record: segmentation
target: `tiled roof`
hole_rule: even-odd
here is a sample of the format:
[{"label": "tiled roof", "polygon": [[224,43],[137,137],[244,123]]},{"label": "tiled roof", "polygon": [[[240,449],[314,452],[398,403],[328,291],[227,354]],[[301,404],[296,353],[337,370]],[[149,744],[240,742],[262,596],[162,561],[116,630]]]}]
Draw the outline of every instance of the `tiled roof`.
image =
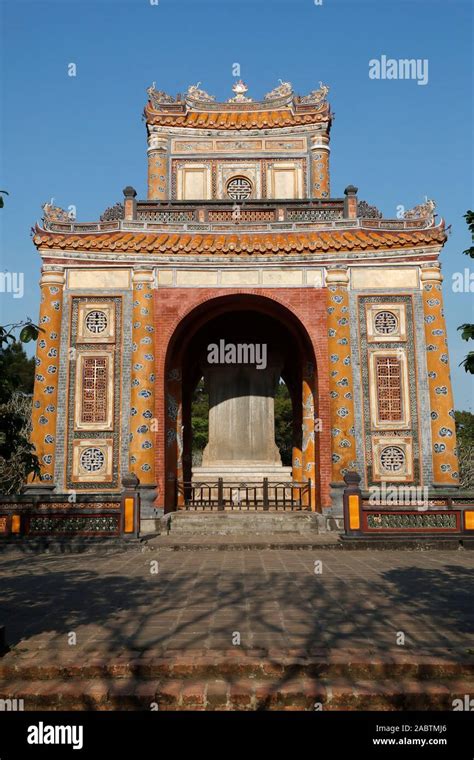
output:
[{"label": "tiled roof", "polygon": [[305,232],[253,234],[249,233],[227,234],[148,233],[120,231],[105,233],[79,234],[61,234],[37,228],[33,241],[38,248],[62,249],[92,252],[100,251],[105,252],[183,254],[254,254],[324,252],[343,252],[400,249],[445,243],[446,237],[444,223],[437,226],[420,230],[397,231],[358,229]]},{"label": "tiled roof", "polygon": [[146,106],[145,113],[147,123],[151,125],[186,127],[192,128],[241,130],[245,129],[287,127],[325,122],[330,118],[328,110],[324,109],[316,112],[294,113],[289,109],[262,111],[238,111],[226,112],[212,111],[200,112],[190,111],[186,113],[174,114],[167,112],[156,111]]}]

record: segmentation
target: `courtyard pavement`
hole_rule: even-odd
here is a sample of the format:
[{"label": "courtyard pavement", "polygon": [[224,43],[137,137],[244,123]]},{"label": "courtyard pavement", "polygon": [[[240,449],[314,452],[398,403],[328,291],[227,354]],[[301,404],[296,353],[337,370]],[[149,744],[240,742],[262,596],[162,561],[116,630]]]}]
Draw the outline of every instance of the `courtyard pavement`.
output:
[{"label": "courtyard pavement", "polygon": [[[26,658],[37,654],[86,656],[113,656],[125,651],[143,652],[173,650],[230,650],[239,634],[241,649],[290,650],[295,651],[356,650],[416,654],[474,651],[474,551],[399,551],[265,550],[177,552],[164,548],[142,553],[132,551],[101,555],[93,553],[70,555],[27,555],[15,550],[0,553],[0,623],[5,624],[8,644]],[[400,643],[400,631],[405,637],[404,647]]]}]

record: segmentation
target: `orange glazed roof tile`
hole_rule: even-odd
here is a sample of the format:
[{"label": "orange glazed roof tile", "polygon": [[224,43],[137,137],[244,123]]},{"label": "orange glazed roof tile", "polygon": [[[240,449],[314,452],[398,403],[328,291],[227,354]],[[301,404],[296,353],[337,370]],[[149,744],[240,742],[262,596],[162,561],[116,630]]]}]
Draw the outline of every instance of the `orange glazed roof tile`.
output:
[{"label": "orange glazed roof tile", "polygon": [[63,249],[91,252],[104,251],[131,253],[194,254],[198,253],[235,254],[260,254],[304,252],[326,252],[330,251],[345,252],[371,250],[385,250],[416,247],[426,245],[443,244],[446,239],[444,223],[434,227],[418,230],[394,231],[361,229],[312,232],[272,233],[208,234],[128,232],[119,231],[107,233],[65,234],[45,230],[37,226],[33,241],[38,248]]},{"label": "orange glazed roof tile", "polygon": [[262,111],[239,111],[235,112],[215,111],[198,112],[192,111],[185,113],[177,114],[155,111],[147,105],[145,109],[146,120],[149,125],[164,126],[171,126],[208,129],[212,128],[219,129],[245,129],[286,127],[325,122],[330,118],[327,108],[317,112],[294,113],[289,109]]}]

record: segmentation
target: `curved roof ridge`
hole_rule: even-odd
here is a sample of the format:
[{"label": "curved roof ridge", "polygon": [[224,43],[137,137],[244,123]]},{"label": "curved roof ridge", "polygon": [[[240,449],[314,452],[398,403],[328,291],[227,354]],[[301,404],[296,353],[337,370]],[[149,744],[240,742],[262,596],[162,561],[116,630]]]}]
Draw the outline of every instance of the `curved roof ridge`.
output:
[{"label": "curved roof ridge", "polygon": [[40,249],[66,249],[139,253],[145,250],[150,252],[161,251],[173,253],[186,252],[199,253],[200,248],[203,254],[243,250],[248,252],[271,251],[328,251],[332,249],[336,252],[404,249],[436,244],[443,245],[447,237],[443,222],[436,226],[422,229],[387,230],[375,230],[356,227],[332,230],[287,232],[281,230],[259,234],[251,233],[220,232],[192,233],[188,231],[167,233],[120,230],[105,233],[67,234],[49,231],[36,226],[33,242]]}]

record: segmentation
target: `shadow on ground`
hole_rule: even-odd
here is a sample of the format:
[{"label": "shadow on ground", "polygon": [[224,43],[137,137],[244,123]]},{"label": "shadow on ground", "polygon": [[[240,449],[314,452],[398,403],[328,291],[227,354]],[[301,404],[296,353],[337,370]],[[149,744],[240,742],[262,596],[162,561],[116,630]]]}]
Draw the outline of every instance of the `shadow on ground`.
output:
[{"label": "shadow on ground", "polygon": [[[441,564],[435,569],[416,566],[383,569],[378,562],[376,575],[341,578],[342,570],[315,575],[309,560],[306,572],[301,563],[277,567],[272,563],[256,571],[254,567],[207,565],[180,564],[177,557],[172,566],[160,561],[158,575],[151,572],[150,560],[140,557],[126,563],[128,574],[120,559],[106,560],[83,555],[81,559],[4,558],[0,568],[6,570],[0,589],[1,615],[7,626],[10,645],[48,633],[62,636],[88,626],[100,629],[100,638],[113,652],[122,647],[141,650],[145,645],[180,648],[180,642],[186,646],[215,648],[214,636],[230,645],[232,631],[240,631],[242,645],[262,646],[286,639],[286,646],[306,651],[316,648],[363,644],[392,646],[395,642],[394,631],[405,631],[407,642],[421,647],[458,645],[464,637],[467,645],[474,632],[473,571],[459,564]],[[324,561],[330,570],[334,560],[330,558]]]}]

